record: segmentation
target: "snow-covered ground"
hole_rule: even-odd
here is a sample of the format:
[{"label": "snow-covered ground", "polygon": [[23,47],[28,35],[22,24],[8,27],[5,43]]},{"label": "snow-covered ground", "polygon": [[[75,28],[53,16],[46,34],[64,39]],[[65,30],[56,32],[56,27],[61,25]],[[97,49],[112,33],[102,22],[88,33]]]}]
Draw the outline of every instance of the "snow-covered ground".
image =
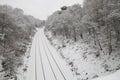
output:
[{"label": "snow-covered ground", "polygon": [[[50,32],[46,32],[46,35],[53,46],[58,50],[60,54],[63,58],[68,64],[69,65],[71,66],[71,71],[73,71],[74,76],[76,76],[78,80],[90,80],[94,78],[103,77],[101,76],[106,76],[115,72],[120,69],[120,49],[114,47],[114,42],[113,45],[113,51],[111,55],[109,56],[107,49],[107,45],[105,44],[107,41],[106,39],[102,39],[102,38],[103,36],[100,37],[101,39],[99,39],[101,42],[101,46],[102,44],[103,49],[102,51],[98,51],[98,50],[95,45],[94,47],[92,40],[91,39],[91,38],[86,39],[88,40],[81,40],[77,42],[76,43],[70,40],[61,40],[60,35],[59,37],[55,37],[50,34]],[[117,78],[119,77],[120,79],[119,75]],[[107,80],[109,80],[108,78]]]},{"label": "snow-covered ground", "polygon": [[120,70],[118,70],[118,71],[112,74],[98,78],[92,80],[120,80]]}]

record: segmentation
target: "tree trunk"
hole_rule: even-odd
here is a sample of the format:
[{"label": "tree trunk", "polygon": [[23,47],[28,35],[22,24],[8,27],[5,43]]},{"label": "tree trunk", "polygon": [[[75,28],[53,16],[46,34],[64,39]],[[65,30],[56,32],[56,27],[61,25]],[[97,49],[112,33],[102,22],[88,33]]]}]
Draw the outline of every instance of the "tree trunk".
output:
[{"label": "tree trunk", "polygon": [[94,37],[95,45],[97,45],[97,43],[101,51],[103,50],[99,40],[96,32],[95,28],[93,28]]},{"label": "tree trunk", "polygon": [[76,43],[77,40],[76,31],[75,27],[73,27],[74,36],[74,40]]},{"label": "tree trunk", "polygon": [[120,31],[118,29],[117,34],[117,42],[120,41]]},{"label": "tree trunk", "polygon": [[82,40],[83,38],[83,34],[81,32],[80,36]]},{"label": "tree trunk", "polygon": [[91,27],[89,30],[88,28],[89,35],[92,35],[91,31]]},{"label": "tree trunk", "polygon": [[64,30],[65,38],[68,39],[67,32],[64,28]]},{"label": "tree trunk", "polygon": [[109,31],[108,26],[107,24],[107,40],[109,36]]},{"label": "tree trunk", "polygon": [[109,31],[109,41],[108,45],[109,49],[109,55],[111,55],[112,51],[111,39],[111,31]]},{"label": "tree trunk", "polygon": [[92,28],[94,41],[95,46],[97,44],[96,41],[96,37],[95,28]]},{"label": "tree trunk", "polygon": [[65,24],[63,27],[64,27],[63,31],[64,29],[64,36],[67,40],[68,38],[67,33],[68,31],[66,27],[65,28]]}]

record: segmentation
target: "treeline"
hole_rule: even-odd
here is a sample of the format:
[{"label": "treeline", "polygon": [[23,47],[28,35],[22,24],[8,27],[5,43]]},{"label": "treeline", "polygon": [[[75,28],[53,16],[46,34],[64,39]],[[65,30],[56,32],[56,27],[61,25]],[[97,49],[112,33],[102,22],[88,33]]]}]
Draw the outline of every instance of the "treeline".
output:
[{"label": "treeline", "polygon": [[[102,46],[107,45],[109,56],[112,52],[112,46],[120,41],[120,0],[84,0],[83,6],[76,4],[72,6],[64,6],[59,10],[55,12],[50,16],[48,18],[46,22],[46,31],[51,31],[53,35],[53,36],[58,37],[62,36],[62,38],[67,39],[74,40],[75,42],[80,40],[80,39],[84,40],[89,38],[88,37],[90,37],[92,38],[91,42],[92,42],[97,46],[99,50],[103,50]],[[100,44],[103,42],[105,42],[105,44],[103,45]],[[86,36],[84,35],[87,35],[87,37]]]},{"label": "treeline", "polygon": [[38,27],[42,26],[44,21],[39,20],[34,18],[33,16],[25,15],[24,14],[23,10],[18,8],[13,8],[9,6],[5,5],[0,5],[0,55],[3,59],[2,60],[2,64],[3,70],[0,71],[1,72],[5,73],[5,76],[4,77],[8,78],[12,77],[14,78],[18,72],[17,72],[19,67],[23,65],[23,58],[24,58],[27,47],[31,41],[33,39],[30,39],[34,36],[35,30],[35,28]]}]

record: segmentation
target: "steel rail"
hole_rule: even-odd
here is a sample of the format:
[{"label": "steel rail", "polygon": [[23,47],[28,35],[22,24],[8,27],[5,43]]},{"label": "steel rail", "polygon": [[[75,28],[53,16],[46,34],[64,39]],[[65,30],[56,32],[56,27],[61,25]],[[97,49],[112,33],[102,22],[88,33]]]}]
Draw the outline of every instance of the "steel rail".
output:
[{"label": "steel rail", "polygon": [[[37,80],[37,68],[36,57],[36,50],[35,51],[35,80]],[[36,45],[35,44],[35,49],[36,49]]]},{"label": "steel rail", "polygon": [[[41,64],[43,74],[44,80],[46,80],[44,68],[43,63],[42,56],[40,48],[40,44],[39,47],[39,53],[40,51],[39,55]],[[38,41],[40,40],[37,41],[39,45],[39,43]]]},{"label": "steel rail", "polygon": [[[44,40],[44,44],[45,43],[47,48],[49,51],[51,56],[58,68],[64,79],[65,80],[67,80],[64,75],[62,71],[58,65],[58,64],[53,56],[53,55],[49,48],[48,47],[48,43],[47,45],[46,40]],[[44,36],[43,35],[43,37],[44,37]],[[42,40],[43,40],[43,39],[42,38]]]},{"label": "steel rail", "polygon": [[[49,57],[48,57],[45,46],[42,41],[42,44],[45,51],[45,55],[46,55],[47,59],[48,60],[50,66],[53,74],[55,78],[55,80],[59,80],[57,78],[54,71],[53,68],[51,64]],[[43,40],[42,40],[43,41]]]}]

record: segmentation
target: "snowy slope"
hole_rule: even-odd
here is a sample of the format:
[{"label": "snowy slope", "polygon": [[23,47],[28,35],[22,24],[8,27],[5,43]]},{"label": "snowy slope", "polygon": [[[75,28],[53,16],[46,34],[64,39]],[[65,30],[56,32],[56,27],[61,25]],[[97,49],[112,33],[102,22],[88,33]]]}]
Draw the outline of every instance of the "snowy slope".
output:
[{"label": "snowy slope", "polygon": [[51,32],[49,31],[45,33],[47,34],[46,35],[51,43],[59,52],[59,53],[68,64],[71,68],[71,70],[75,76],[76,76],[78,80],[89,80],[100,77],[106,75],[108,75],[120,69],[120,51],[119,47],[113,47],[113,52],[110,56],[107,52],[106,46],[107,40],[102,39],[101,41],[104,41],[101,43],[103,47],[103,50],[102,51],[98,50],[96,46],[92,44],[94,43],[93,42],[87,35],[87,39],[83,40],[78,40],[80,41],[75,42],[71,40],[61,39],[63,38],[57,37],[53,37],[55,36],[51,35]]},{"label": "snowy slope", "polygon": [[120,70],[118,70],[118,71],[112,74],[98,78],[92,80],[120,80]]}]

